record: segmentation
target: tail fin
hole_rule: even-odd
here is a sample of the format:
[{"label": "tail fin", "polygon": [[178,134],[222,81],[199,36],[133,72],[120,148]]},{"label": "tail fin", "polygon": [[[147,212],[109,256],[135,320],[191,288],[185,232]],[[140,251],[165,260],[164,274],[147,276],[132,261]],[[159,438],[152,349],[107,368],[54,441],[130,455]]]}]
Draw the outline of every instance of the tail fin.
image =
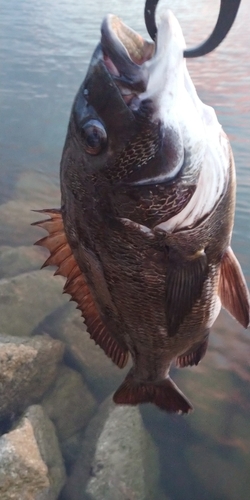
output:
[{"label": "tail fin", "polygon": [[168,412],[172,412],[181,414],[190,412],[193,408],[191,404],[188,400],[169,377],[159,382],[137,382],[131,373],[129,373],[125,380],[114,394],[113,399],[116,404],[125,404],[136,405],[140,403],[151,403]]}]

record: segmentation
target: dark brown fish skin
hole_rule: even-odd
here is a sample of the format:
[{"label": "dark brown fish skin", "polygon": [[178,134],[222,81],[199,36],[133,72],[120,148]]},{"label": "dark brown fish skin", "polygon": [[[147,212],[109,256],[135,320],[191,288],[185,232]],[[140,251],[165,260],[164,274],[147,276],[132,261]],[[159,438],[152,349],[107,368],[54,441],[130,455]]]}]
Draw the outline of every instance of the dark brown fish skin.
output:
[{"label": "dark brown fish skin", "polygon": [[[211,213],[193,227],[170,233],[156,229],[157,225],[177,214],[185,207],[196,189],[199,171],[192,172],[192,160],[187,149],[183,169],[173,180],[162,184],[136,186],[130,182],[137,176],[136,167],[143,157],[140,167],[142,171],[154,172],[168,158],[170,164],[176,160],[175,139],[168,130],[163,137],[161,127],[152,123],[151,103],[146,102],[138,112],[134,112],[126,105],[114,80],[103,63],[102,48],[98,46],[84,82],[74,102],[61,163],[62,218],[67,241],[94,303],[82,310],[92,336],[113,360],[111,344],[115,342],[115,348],[125,354],[119,366],[124,366],[127,351],[132,355],[133,367],[114,397],[115,402],[126,404],[152,402],[166,411],[188,413],[192,406],[167,375],[173,358],[180,367],[197,364],[206,352],[210,325],[217,295],[221,296],[222,304],[246,327],[249,322],[249,297],[239,265],[230,248],[235,206],[235,186],[233,157],[228,143],[230,167],[222,195]],[[108,140],[99,153],[95,155],[86,152],[86,138],[81,130],[92,118],[105,127]],[[70,274],[63,272],[69,282],[65,289],[80,304],[78,285]],[[105,326],[105,340],[100,328],[97,339],[91,318],[95,307],[100,320],[94,320]],[[55,263],[60,266],[59,249],[50,245],[48,236],[44,243],[55,257],[45,265]],[[228,275],[233,278],[232,287],[228,282]]]},{"label": "dark brown fish skin", "polygon": [[[136,227],[124,224],[107,210],[103,211],[103,199],[99,210],[97,205],[90,212],[80,203],[74,202],[74,212],[67,208],[66,199],[62,210],[66,234],[79,266],[86,277],[105,322],[108,318],[110,333],[122,343],[127,344],[142,379],[153,380],[165,376],[166,367],[172,359],[191,348],[196,343],[200,343],[207,335],[206,325],[210,312],[211,304],[214,299],[214,290],[218,285],[221,257],[229,245],[234,209],[234,186],[231,178],[224,196],[210,217],[197,227],[192,230],[169,234],[157,231],[151,236],[147,236]],[[171,277],[174,267],[184,269],[185,281],[177,292],[177,297],[170,298],[167,315],[166,297],[168,293],[167,276]],[[198,260],[205,260],[191,290],[188,285],[192,277],[193,269],[193,262],[198,265]],[[192,310],[183,317],[182,312],[184,305],[192,293],[196,304],[196,311]],[[160,327],[168,331],[168,322],[174,327],[175,335],[160,335],[157,331]],[[200,258],[192,259],[200,248],[207,251]],[[195,295],[200,280],[202,284],[200,296]],[[91,268],[95,267],[98,271],[95,277]],[[87,235],[91,232],[92,241]],[[101,298],[100,288],[104,290]]]}]

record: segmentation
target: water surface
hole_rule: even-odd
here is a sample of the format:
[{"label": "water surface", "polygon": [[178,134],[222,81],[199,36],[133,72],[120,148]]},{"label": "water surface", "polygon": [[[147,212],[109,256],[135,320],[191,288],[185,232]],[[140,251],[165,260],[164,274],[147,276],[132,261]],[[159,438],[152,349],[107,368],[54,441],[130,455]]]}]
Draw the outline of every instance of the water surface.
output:
[{"label": "water surface", "polygon": [[[70,0],[2,0],[1,35],[1,156],[0,211],[7,203],[21,199],[36,208],[48,206],[48,196],[53,207],[59,200],[59,164],[70,110],[74,96],[83,79],[92,53],[99,39],[101,20],[108,11],[120,15],[127,24],[145,35],[143,16],[143,2],[138,0],[130,3],[119,0],[110,1]],[[173,377],[193,401],[196,411],[188,418],[169,417],[153,408],[143,408],[144,421],[157,443],[161,460],[161,484],[166,495],[173,500],[217,499],[222,500],[248,500],[250,488],[250,433],[249,429],[250,397],[250,335],[223,312],[214,326],[209,352],[199,368],[175,372]],[[250,286],[250,102],[249,91],[250,87],[249,38],[250,6],[248,0],[243,0],[238,17],[228,37],[214,53],[200,59],[188,61],[188,65],[199,94],[206,103],[214,107],[221,123],[230,138],[235,158],[237,175],[237,202],[233,246]],[[217,16],[219,1],[199,0],[170,0],[169,5],[180,21],[189,47],[202,41],[210,33]],[[22,235],[13,239],[12,229],[8,233],[8,222],[0,218],[1,240],[8,245],[21,245],[26,240],[26,227],[23,223]],[[27,224],[27,242],[31,242],[30,229]],[[57,193],[53,199],[51,193]]]}]

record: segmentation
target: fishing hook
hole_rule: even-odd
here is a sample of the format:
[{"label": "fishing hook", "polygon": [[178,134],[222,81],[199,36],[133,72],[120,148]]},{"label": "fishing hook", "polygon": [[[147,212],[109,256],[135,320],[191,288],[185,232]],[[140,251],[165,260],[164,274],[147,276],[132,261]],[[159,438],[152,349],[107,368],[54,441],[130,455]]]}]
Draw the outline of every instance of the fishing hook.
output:
[{"label": "fishing hook", "polygon": [[[218,18],[214,30],[205,42],[194,48],[188,49],[184,51],[184,57],[189,58],[202,56],[214,50],[224,39],[232,26],[238,11],[241,0],[220,0],[220,9]],[[144,15],[146,27],[151,38],[155,40],[157,32],[157,29],[155,21],[155,11],[159,0],[146,0],[144,12]]]}]

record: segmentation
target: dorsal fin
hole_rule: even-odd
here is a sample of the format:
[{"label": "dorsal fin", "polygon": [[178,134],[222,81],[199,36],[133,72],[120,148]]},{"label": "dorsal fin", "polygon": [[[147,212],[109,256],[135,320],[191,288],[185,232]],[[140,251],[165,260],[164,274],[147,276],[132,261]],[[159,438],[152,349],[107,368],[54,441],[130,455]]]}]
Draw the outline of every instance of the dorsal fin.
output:
[{"label": "dorsal fin", "polygon": [[218,292],[222,305],[243,327],[247,328],[250,320],[250,298],[246,283],[239,263],[230,246],[228,247],[222,258],[220,272],[220,276]]},{"label": "dorsal fin", "polygon": [[99,345],[118,367],[123,368],[126,364],[128,360],[128,351],[124,350],[110,334],[101,318],[83,274],[80,269],[75,259],[66,237],[61,211],[57,209],[50,209],[46,210],[37,210],[36,212],[45,214],[51,218],[31,224],[47,230],[49,234],[35,243],[35,245],[43,246],[49,250],[50,255],[42,267],[53,265],[58,267],[54,274],[63,276],[67,278],[63,291],[63,293],[67,293],[71,295],[71,299],[77,303],[77,307],[81,312],[91,338]]}]

